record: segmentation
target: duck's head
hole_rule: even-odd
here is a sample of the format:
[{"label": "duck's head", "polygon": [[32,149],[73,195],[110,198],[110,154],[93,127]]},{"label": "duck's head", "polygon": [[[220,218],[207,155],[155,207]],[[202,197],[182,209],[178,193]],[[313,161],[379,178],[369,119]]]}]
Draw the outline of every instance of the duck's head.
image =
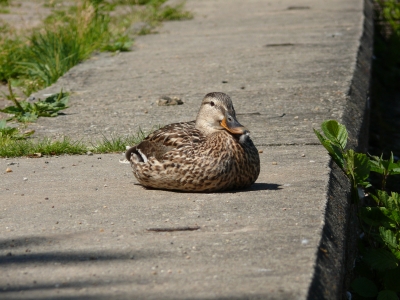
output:
[{"label": "duck's head", "polygon": [[244,135],[248,136],[249,131],[237,121],[235,111],[231,100],[229,96],[223,93],[219,92],[214,92],[206,95],[203,100],[198,114],[196,120],[196,128],[203,132],[206,136],[222,130],[225,130],[232,134],[237,135]]}]

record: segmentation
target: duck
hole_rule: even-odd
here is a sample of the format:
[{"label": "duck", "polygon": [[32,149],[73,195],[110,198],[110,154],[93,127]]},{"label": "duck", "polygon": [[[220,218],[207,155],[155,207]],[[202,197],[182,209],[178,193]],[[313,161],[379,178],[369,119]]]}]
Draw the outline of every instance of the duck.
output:
[{"label": "duck", "polygon": [[130,162],[134,175],[140,184],[146,188],[178,191],[185,192],[218,192],[232,190],[239,190],[249,188],[258,178],[260,171],[260,162],[259,153],[251,139],[249,130],[238,122],[231,98],[223,92],[213,92],[207,94],[203,99],[195,121],[174,123],[161,128],[153,132],[137,145],[130,148],[125,153],[126,159]]}]

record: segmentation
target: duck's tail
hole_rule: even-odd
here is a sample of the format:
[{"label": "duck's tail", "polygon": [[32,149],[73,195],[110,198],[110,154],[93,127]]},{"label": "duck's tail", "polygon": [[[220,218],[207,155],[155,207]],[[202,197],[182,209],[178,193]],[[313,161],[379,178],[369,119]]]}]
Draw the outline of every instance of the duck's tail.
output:
[{"label": "duck's tail", "polygon": [[132,147],[126,151],[125,156],[128,161],[136,163],[142,162],[146,163],[148,160],[147,156],[144,154],[142,152],[137,146],[133,146],[135,147]]}]

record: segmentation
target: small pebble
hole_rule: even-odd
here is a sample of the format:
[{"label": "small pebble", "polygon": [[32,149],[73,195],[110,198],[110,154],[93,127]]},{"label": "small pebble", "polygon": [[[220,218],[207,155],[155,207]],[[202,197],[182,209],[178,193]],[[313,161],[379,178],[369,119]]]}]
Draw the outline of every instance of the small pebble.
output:
[{"label": "small pebble", "polygon": [[93,152],[89,151],[88,150],[86,154],[89,156],[93,156]]},{"label": "small pebble", "polygon": [[162,96],[157,102],[158,106],[166,106],[177,105],[181,105],[184,103],[181,98],[173,96],[174,97]]},{"label": "small pebble", "polygon": [[301,154],[302,157],[306,157],[305,156],[304,152],[303,154]]},{"label": "small pebble", "polygon": [[258,153],[263,153],[263,150],[258,150]]},{"label": "small pebble", "polygon": [[26,177],[24,177],[23,180],[26,181],[29,179]]},{"label": "small pebble", "polygon": [[279,163],[275,162],[272,162],[272,165],[277,165]]},{"label": "small pebble", "polygon": [[6,168],[6,172],[8,173],[13,172],[11,168]]}]

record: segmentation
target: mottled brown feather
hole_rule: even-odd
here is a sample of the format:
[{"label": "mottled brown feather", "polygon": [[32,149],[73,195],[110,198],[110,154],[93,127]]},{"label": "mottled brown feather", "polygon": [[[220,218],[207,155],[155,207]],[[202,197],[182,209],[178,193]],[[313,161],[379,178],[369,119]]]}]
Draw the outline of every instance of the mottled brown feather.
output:
[{"label": "mottled brown feather", "polygon": [[[150,134],[143,142],[127,151],[126,156],[131,163],[135,177],[143,186],[160,189],[175,190],[194,192],[211,192],[247,188],[256,181],[260,171],[260,163],[258,151],[249,137],[248,133],[242,136],[232,134],[225,130],[215,130],[211,133],[205,133],[196,128],[196,121],[170,124]],[[224,95],[229,99],[228,103],[223,103],[225,107],[229,106],[228,110],[234,117],[234,109],[229,97],[222,93],[213,93]],[[217,97],[211,97],[217,101]]]}]

